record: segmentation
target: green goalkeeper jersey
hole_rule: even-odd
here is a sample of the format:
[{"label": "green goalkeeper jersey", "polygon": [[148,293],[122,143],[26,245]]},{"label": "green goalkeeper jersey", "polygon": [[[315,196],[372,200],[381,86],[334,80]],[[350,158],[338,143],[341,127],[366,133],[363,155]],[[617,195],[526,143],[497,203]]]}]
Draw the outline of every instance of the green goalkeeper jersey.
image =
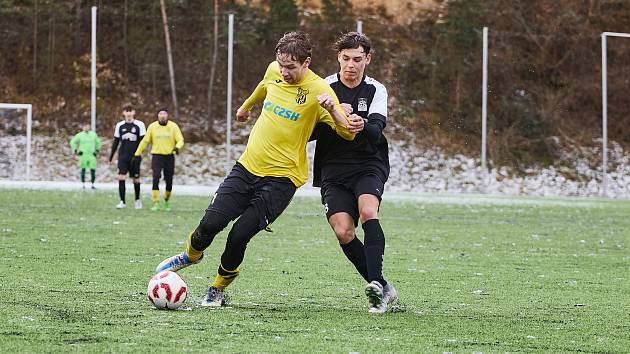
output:
[{"label": "green goalkeeper jersey", "polygon": [[99,152],[101,148],[101,142],[96,133],[92,131],[81,131],[72,138],[70,142],[71,149],[74,151],[78,151],[83,153],[83,155],[91,155]]}]

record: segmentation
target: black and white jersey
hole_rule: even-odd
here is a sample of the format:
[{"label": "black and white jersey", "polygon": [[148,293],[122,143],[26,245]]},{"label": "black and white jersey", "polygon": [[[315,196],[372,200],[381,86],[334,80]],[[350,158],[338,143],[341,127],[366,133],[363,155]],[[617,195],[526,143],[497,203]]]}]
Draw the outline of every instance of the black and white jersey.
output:
[{"label": "black and white jersey", "polygon": [[314,186],[319,186],[323,183],[341,181],[358,173],[373,173],[379,176],[383,182],[387,181],[390,172],[387,141],[381,130],[386,126],[387,116],[387,92],[385,87],[375,79],[365,76],[360,84],[354,88],[350,88],[344,85],[340,79],[338,74],[327,76],[326,80],[334,90],[341,103],[352,104],[353,112],[367,120],[366,125],[379,126],[375,137],[368,134],[369,132],[365,130],[358,133],[353,141],[348,141],[340,137],[327,125],[321,123],[316,125],[311,140],[317,140],[314,162]]},{"label": "black and white jersey", "polygon": [[146,129],[143,122],[136,120],[130,123],[128,123],[123,120],[115,125],[114,138],[114,144],[111,156],[115,153],[115,148],[119,141],[120,143],[120,147],[118,153],[119,160],[131,160],[140,142],[146,133]]}]

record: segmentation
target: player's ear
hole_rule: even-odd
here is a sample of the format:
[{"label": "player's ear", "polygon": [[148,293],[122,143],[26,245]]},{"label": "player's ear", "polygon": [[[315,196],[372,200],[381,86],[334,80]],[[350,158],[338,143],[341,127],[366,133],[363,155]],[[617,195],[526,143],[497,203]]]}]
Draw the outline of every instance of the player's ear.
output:
[{"label": "player's ear", "polygon": [[366,64],[369,64],[371,61],[371,53],[368,53],[366,56]]},{"label": "player's ear", "polygon": [[311,62],[311,57],[307,57],[304,61],[302,65],[304,66],[302,67],[309,67],[309,66]]}]

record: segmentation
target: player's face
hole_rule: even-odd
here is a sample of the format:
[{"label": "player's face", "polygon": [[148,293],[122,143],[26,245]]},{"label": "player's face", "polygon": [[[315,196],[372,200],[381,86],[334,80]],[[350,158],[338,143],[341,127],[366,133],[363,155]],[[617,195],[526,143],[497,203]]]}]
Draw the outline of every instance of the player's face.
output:
[{"label": "player's face", "polygon": [[309,57],[302,63],[288,55],[284,54],[277,54],[276,59],[279,64],[281,74],[285,82],[291,84],[295,84],[300,82],[307,72],[312,58]]},{"label": "player's face", "polygon": [[160,111],[158,114],[158,121],[163,124],[165,124],[167,122],[168,118],[168,113],[164,111]]},{"label": "player's face", "polygon": [[346,81],[354,81],[361,80],[364,74],[365,68],[371,61],[371,54],[366,54],[362,46],[357,47],[359,48],[348,49],[344,49],[338,53],[338,60],[340,64],[340,76]]},{"label": "player's face", "polygon": [[126,122],[129,123],[133,122],[135,114],[135,110],[130,110],[132,111],[123,111],[123,115]]}]

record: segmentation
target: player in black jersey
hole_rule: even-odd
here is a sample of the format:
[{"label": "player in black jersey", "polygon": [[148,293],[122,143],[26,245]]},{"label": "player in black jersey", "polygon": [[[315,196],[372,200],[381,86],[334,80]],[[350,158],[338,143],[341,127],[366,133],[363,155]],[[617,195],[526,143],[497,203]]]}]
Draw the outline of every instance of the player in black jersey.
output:
[{"label": "player in black jersey", "polygon": [[[362,276],[368,283],[365,290],[368,297],[370,313],[385,313],[389,305],[398,298],[395,288],[386,282],[382,274],[383,257],[385,245],[384,234],[378,219],[378,212],[385,184],[389,175],[388,143],[382,132],[387,122],[387,91],[382,84],[364,74],[365,69],[371,60],[371,45],[368,37],[355,31],[340,36],[333,46],[338,56],[340,71],[326,79],[337,95],[347,114],[357,115],[363,118],[365,124],[363,129],[352,142],[341,139],[327,126],[319,124],[315,128],[312,138],[317,140],[314,162],[314,186],[321,187],[321,194],[328,221],[335,233],[344,253]],[[355,229],[360,219],[365,236],[363,244],[355,235]]]},{"label": "player in black jersey", "polygon": [[110,163],[118,149],[118,171],[119,191],[120,201],[115,208],[121,209],[126,207],[125,196],[125,181],[127,173],[133,178],[135,197],[135,201],[134,205],[135,209],[142,209],[142,204],[140,198],[140,162],[139,158],[135,163],[132,163],[132,159],[137,148],[140,142],[146,133],[146,129],[144,123],[135,119],[135,109],[130,105],[126,105],[123,109],[124,120],[117,123],[115,127],[113,143],[109,159]]}]

